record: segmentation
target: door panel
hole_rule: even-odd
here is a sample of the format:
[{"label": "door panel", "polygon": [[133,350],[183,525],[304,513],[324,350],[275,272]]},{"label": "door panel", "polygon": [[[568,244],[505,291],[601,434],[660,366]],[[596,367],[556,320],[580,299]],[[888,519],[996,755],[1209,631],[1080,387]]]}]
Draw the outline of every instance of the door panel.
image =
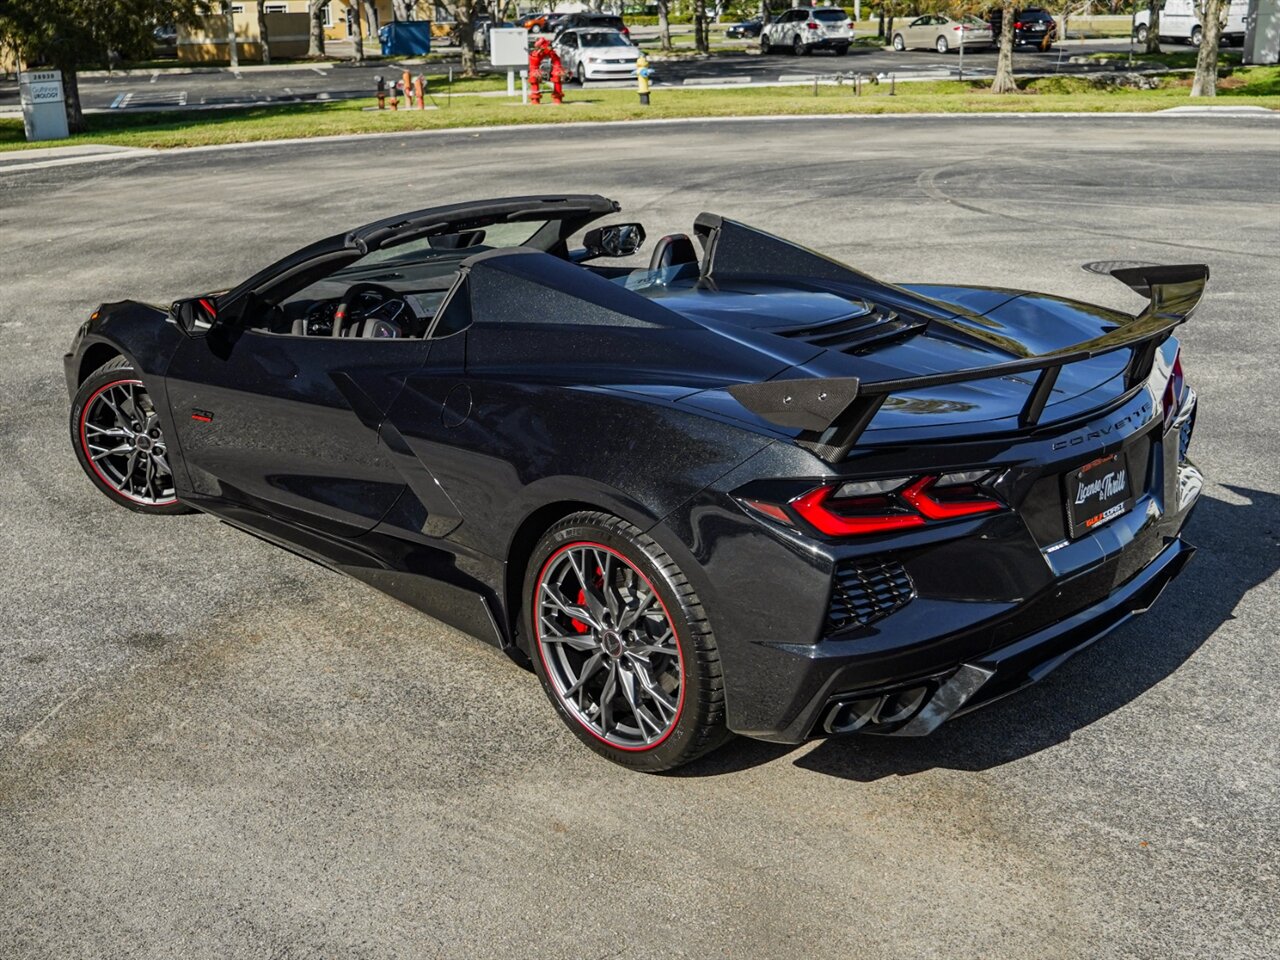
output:
[{"label": "door panel", "polygon": [[408,375],[423,365],[431,345],[427,341],[284,336],[248,331],[226,331],[216,328],[206,337],[187,340],[176,353],[167,374],[171,411],[192,488],[196,494],[229,500],[329,534],[352,537],[372,529],[405,489],[405,481],[376,435],[381,421]]}]

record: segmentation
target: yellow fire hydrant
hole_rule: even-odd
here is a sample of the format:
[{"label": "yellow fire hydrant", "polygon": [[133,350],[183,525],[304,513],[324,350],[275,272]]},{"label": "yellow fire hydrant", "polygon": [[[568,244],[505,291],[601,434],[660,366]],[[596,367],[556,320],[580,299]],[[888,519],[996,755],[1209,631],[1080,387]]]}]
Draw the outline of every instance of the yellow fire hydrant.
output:
[{"label": "yellow fire hydrant", "polygon": [[640,105],[650,105],[650,78],[653,73],[649,66],[649,62],[642,52],[636,62],[636,72]]}]

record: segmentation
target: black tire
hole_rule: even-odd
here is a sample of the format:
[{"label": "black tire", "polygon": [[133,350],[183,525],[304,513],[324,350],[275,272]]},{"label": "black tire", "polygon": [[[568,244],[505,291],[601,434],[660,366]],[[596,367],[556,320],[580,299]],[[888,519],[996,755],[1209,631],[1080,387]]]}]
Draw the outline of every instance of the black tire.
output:
[{"label": "black tire", "polygon": [[835,54],[838,56],[846,56],[849,52],[849,45],[846,44],[842,45],[837,45],[835,48]]},{"label": "black tire", "polygon": [[762,33],[760,39],[761,55],[770,55],[772,52],[772,44],[767,34]]},{"label": "black tire", "polygon": [[[717,647],[707,616],[696,593],[672,558],[651,538],[626,521],[603,512],[581,512],[570,515],[548,530],[532,553],[526,573],[522,605],[522,630],[528,639],[533,667],[558,714],[580,740],[601,756],[637,772],[659,772],[681,766],[718,747],[730,736],[725,725],[723,681]],[[576,585],[582,587],[570,600],[583,616],[591,604],[573,559],[597,557],[595,589],[605,596],[605,570],[611,580],[656,598],[657,606],[648,601],[649,613],[627,629],[602,610],[601,630],[572,618],[561,608],[539,606],[549,595],[543,584],[562,597]],[[677,696],[672,685],[678,677],[679,691],[672,718],[646,735],[643,721],[622,696],[623,680],[610,677],[631,677],[632,696],[639,697],[645,688],[633,657],[644,657],[644,676],[667,697]],[[611,730],[604,719],[593,729],[588,718],[607,715],[597,702],[584,709],[583,699],[592,697],[630,714],[641,734],[654,740],[641,743],[618,721]],[[645,643],[656,644],[643,630],[665,633],[669,624],[679,658],[640,649]],[[583,686],[576,705],[567,703],[575,686]],[[559,634],[543,630],[555,619],[559,625]],[[650,657],[664,657],[661,674],[657,665]],[[580,649],[574,631],[581,635],[587,649]],[[583,684],[583,676],[590,675],[595,683]],[[663,716],[654,706],[650,718]],[[562,579],[567,568],[572,579]]]},{"label": "black tire", "polygon": [[1144,24],[1145,25],[1139,25],[1136,32],[1136,38],[1137,42],[1145,44],[1149,35],[1149,30],[1148,26]]},{"label": "black tire", "polygon": [[1193,28],[1189,39],[1190,45],[1197,48],[1201,45],[1203,38],[1203,29],[1198,25]]},{"label": "black tire", "polygon": [[792,51],[794,55],[798,57],[804,55],[808,52],[799,35],[793,36]]},{"label": "black tire", "polygon": [[906,48],[905,41],[901,34],[895,34],[892,39],[892,47],[897,52],[904,52]]},{"label": "black tire", "polygon": [[[157,467],[150,476],[144,492],[126,486],[122,479],[135,476],[132,469],[141,455],[149,462],[155,462],[154,452],[159,451],[161,461],[168,465],[168,453],[155,408],[139,375],[125,357],[117,357],[91,373],[79,387],[71,404],[69,426],[73,448],[82,469],[96,487],[115,503],[140,513],[159,515],[185,514],[193,511],[178,500],[172,484],[172,473],[166,480]],[[110,413],[114,395],[129,395],[134,406],[117,414]],[[117,454],[103,453],[104,444],[117,442],[121,448],[131,444],[131,452]],[[139,428],[148,425],[131,418],[140,413],[145,415],[149,425],[145,431]],[[108,414],[115,424],[104,426],[99,417]],[[115,432],[132,430],[134,435],[126,437]],[[144,441],[149,454],[138,453]],[[128,428],[122,425],[121,417],[130,421]],[[90,437],[91,432],[99,441],[96,445]]]},{"label": "black tire", "polygon": [[938,53],[944,55],[950,51],[948,40],[945,36],[940,36],[936,39],[935,48]]}]

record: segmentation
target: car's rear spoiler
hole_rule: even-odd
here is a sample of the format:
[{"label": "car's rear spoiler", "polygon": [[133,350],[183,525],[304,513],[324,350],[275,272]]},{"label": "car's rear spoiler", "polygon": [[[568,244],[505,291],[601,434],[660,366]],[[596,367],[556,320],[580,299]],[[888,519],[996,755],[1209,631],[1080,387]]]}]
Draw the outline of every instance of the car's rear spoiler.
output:
[{"label": "car's rear spoiler", "polygon": [[1039,422],[1062,366],[1125,349],[1132,351],[1125,373],[1125,391],[1138,387],[1150,376],[1156,351],[1173,330],[1190,316],[1201,298],[1210,273],[1206,265],[1136,267],[1111,271],[1113,276],[1150,300],[1149,306],[1132,320],[1097,338],[1054,352],[984,367],[867,383],[855,378],[809,378],[734,385],[727,391],[751,412],[776,425],[802,430],[796,441],[830,463],[843,459],[890,395],[969,381],[975,381],[1040,371],[1019,414],[1019,425],[1030,428]]}]

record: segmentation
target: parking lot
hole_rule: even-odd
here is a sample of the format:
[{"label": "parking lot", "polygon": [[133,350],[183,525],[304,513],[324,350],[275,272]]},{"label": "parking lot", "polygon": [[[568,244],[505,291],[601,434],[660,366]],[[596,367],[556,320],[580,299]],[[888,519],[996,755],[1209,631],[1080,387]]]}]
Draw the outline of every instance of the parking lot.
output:
[{"label": "parking lot", "polygon": [[[1269,117],[972,117],[793,119],[459,132],[148,154],[60,168],[0,168],[0,438],[0,957],[922,957],[1265,958],[1280,939],[1280,717],[1273,706],[1280,673],[1280,401],[1275,306],[1280,299],[1280,125]],[[1155,607],[1030,690],[918,740],[849,738],[791,748],[739,741],[672,777],[630,775],[585,751],[554,715],[535,679],[498,652],[364,587],[202,516],[147,519],[112,506],[85,481],[68,446],[61,353],[96,304],[130,297],[161,302],[230,284],[308,241],[401,210],[468,198],[560,190],[611,195],[655,237],[688,227],[702,209],[744,220],[818,248],[885,279],[1027,287],[1136,311],[1142,300],[1114,280],[1081,270],[1088,261],[1208,262],[1213,272],[1207,299],[1183,331],[1183,362],[1202,404],[1192,454],[1210,480],[1186,536],[1201,552]]]}]

